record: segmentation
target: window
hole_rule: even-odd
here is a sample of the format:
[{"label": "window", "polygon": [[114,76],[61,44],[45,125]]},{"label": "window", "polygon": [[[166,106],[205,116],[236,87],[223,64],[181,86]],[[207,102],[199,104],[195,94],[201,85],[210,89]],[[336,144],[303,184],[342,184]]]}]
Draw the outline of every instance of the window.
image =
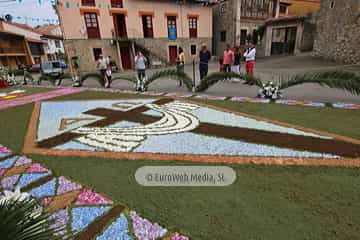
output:
[{"label": "window", "polygon": [[221,31],[220,34],[220,40],[223,42],[227,41],[226,40],[226,31]]},{"label": "window", "polygon": [[286,14],[287,12],[287,6],[283,5],[280,5],[279,12],[282,14]]},{"label": "window", "polygon": [[246,43],[247,31],[248,30],[245,29],[241,30],[240,37],[240,45],[245,45]]},{"label": "window", "polygon": [[95,6],[95,0],[82,0],[81,2],[83,6]]},{"label": "window", "polygon": [[142,20],[143,28],[144,38],[153,38],[153,31],[152,16],[150,15],[144,15],[142,16]]},{"label": "window", "polygon": [[196,45],[191,45],[191,55],[196,55],[197,54]]},{"label": "window", "polygon": [[84,13],[85,21],[87,30],[88,38],[100,38],[100,34],[97,17],[96,13]]},{"label": "window", "polygon": [[222,16],[226,14],[227,4],[226,2],[225,2],[221,4],[220,7],[219,15]]},{"label": "window", "polygon": [[176,19],[176,17],[174,16],[168,16],[167,18],[168,34],[168,38],[171,40],[176,40],[177,36]]},{"label": "window", "polygon": [[197,38],[197,17],[189,17],[189,34],[190,38]]},{"label": "window", "polygon": [[102,49],[100,48],[93,48],[93,52],[95,61],[97,61],[98,60],[100,55],[102,55]]},{"label": "window", "polygon": [[55,40],[55,44],[56,48],[61,48],[61,45],[59,40]]},{"label": "window", "polygon": [[123,3],[122,0],[111,0],[111,7],[114,8],[122,8],[123,7]]},{"label": "window", "polygon": [[330,7],[332,10],[335,6],[335,3],[336,2],[332,1],[330,3]]}]

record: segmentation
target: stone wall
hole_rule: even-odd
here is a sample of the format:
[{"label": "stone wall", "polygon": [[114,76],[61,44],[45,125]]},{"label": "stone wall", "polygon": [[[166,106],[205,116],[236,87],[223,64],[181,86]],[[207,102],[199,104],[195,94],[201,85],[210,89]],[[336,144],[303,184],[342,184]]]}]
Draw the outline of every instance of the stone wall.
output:
[{"label": "stone wall", "polygon": [[300,44],[299,50],[302,52],[311,51],[313,50],[315,34],[316,32],[316,19],[315,15],[309,14],[305,19],[303,24],[304,24],[302,36],[301,45]]},{"label": "stone wall", "polygon": [[93,48],[101,48],[103,56],[110,56],[114,59],[119,67],[119,64],[116,46],[110,44],[110,40],[104,40],[92,39],[82,40],[76,39],[78,40],[64,40],[64,46],[67,53],[70,58],[74,56],[78,56],[80,65],[80,71],[96,71],[96,62],[94,57]]},{"label": "stone wall", "polygon": [[[235,9],[233,8],[235,0],[227,0],[215,5],[213,8],[213,52],[214,55],[221,56],[228,43],[232,46],[236,43],[234,42],[235,36],[235,28],[234,13]],[[221,32],[226,30],[226,40],[221,42]]]},{"label": "stone wall", "polygon": [[[240,24],[237,29],[238,33],[236,33],[236,16],[238,15],[236,11],[236,1],[238,6],[240,6],[240,0],[225,0],[213,6],[213,49],[214,55],[218,56],[222,56],[227,44],[230,44],[231,47],[240,46],[240,36],[241,30],[247,30],[247,35],[252,35],[254,30],[258,29],[258,27],[264,24],[266,20],[256,19],[252,19],[244,17],[240,17]],[[221,42],[221,32],[226,31],[226,40]],[[239,10],[238,10],[240,15],[240,8]]]},{"label": "stone wall", "polygon": [[317,24],[317,31],[314,46],[314,55],[319,56],[339,62],[354,64],[360,63],[360,0],[321,0],[321,7]]}]

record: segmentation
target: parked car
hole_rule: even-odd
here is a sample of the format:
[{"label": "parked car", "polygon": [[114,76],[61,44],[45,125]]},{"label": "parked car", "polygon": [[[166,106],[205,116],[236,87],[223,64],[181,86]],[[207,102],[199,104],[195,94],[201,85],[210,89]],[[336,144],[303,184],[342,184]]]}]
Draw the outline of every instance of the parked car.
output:
[{"label": "parked car", "polygon": [[67,67],[66,63],[62,61],[51,61],[47,62],[43,62],[41,65],[41,73],[45,75],[56,77],[61,75],[64,74],[65,70]]},{"label": "parked car", "polygon": [[41,64],[33,64],[28,67],[29,72],[34,72],[38,73],[41,72]]}]

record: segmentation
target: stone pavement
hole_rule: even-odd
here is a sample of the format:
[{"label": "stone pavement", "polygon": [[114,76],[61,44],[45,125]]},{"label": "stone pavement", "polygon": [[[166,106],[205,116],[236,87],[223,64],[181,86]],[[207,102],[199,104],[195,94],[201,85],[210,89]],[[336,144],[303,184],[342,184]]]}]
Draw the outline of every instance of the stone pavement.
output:
[{"label": "stone pavement", "polygon": [[[284,80],[289,75],[318,71],[323,71],[344,70],[360,73],[360,65],[338,65],[335,63],[312,57],[306,54],[295,56],[281,56],[264,58],[257,60],[256,71],[256,76],[264,80],[278,81],[281,76]],[[284,99],[305,100],[328,102],[343,102],[360,103],[360,97],[351,94],[345,91],[336,89],[331,89],[314,84],[303,84],[303,85],[292,87],[284,91]],[[257,96],[258,88],[255,86],[248,86],[240,83],[226,82],[220,82],[203,93],[218,96],[230,96],[253,97]],[[153,83],[149,87],[149,91],[166,92],[187,92],[186,87],[178,87],[176,81],[172,80],[163,79]],[[112,88],[116,88],[126,90],[133,90],[134,87],[132,83],[125,81],[116,81],[112,84]],[[209,73],[218,71],[219,67],[218,62],[212,62],[209,66]],[[98,83],[94,80],[89,80],[83,85],[86,87],[98,87]],[[193,76],[192,65],[187,65],[185,68],[186,73]],[[69,80],[64,80],[62,86],[71,86],[72,82]],[[199,84],[199,73],[196,65],[196,84]],[[132,75],[133,71],[120,73],[126,75]],[[157,70],[148,70],[148,75],[152,72]],[[48,82],[44,82],[43,85],[49,84]],[[244,65],[241,70],[244,71]]]}]

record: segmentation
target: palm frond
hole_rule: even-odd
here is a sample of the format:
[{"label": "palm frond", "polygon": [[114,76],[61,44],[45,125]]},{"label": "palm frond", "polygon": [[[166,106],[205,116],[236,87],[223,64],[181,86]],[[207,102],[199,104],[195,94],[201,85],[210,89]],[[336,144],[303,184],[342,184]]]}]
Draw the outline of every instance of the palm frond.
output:
[{"label": "palm frond", "polygon": [[332,88],[342,89],[356,95],[360,95],[360,76],[354,73],[341,71],[329,71],[331,72],[313,73],[308,73],[300,75],[296,75],[292,77],[288,81],[282,82],[279,89],[283,89],[302,84],[307,83],[316,83],[322,86],[326,86]]},{"label": "palm frond", "polygon": [[[60,237],[59,235],[65,228],[65,226],[54,227],[54,219],[50,219],[50,213],[44,211],[34,214],[34,210],[38,208],[39,206],[36,201],[27,199],[28,200],[5,200],[0,203],[0,233],[1,239],[6,240],[12,240],[16,239],[20,240],[24,239],[31,240],[63,239],[63,236]],[[65,238],[66,239],[70,236],[66,235]]]},{"label": "palm frond", "polygon": [[247,74],[245,74],[244,77],[245,81],[244,84],[252,86],[255,85],[259,87],[262,87],[263,84],[261,80],[262,79],[256,78],[253,76],[251,76]]},{"label": "palm frond", "polygon": [[166,70],[158,71],[154,73],[149,77],[147,79],[145,86],[146,87],[156,80],[163,78],[170,78],[170,79],[182,81],[186,86],[189,91],[192,91],[192,80],[186,73],[177,71],[178,70],[172,69],[168,69],[170,70]]},{"label": "palm frond", "polygon": [[206,90],[218,82],[222,80],[227,79],[236,78],[243,79],[246,77],[242,74],[238,74],[233,72],[215,72],[217,73],[213,73],[202,79],[200,83],[196,88],[196,92],[202,92]]},{"label": "palm frond", "polygon": [[105,84],[104,80],[101,74],[100,74],[96,72],[90,72],[92,73],[87,73],[83,75],[80,78],[81,82],[81,86],[83,82],[90,78],[94,78],[98,81],[101,86],[104,86]]}]

